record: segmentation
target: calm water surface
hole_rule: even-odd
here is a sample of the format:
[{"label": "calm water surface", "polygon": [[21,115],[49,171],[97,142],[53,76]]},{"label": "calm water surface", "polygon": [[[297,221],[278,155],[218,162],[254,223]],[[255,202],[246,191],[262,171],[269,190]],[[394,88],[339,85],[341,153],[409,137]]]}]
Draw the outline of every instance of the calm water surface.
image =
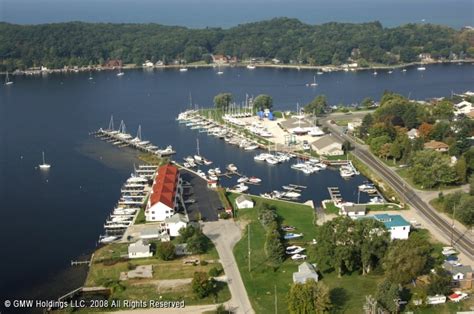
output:
[{"label": "calm water surface", "polygon": [[[276,109],[295,109],[297,102],[304,104],[320,93],[326,94],[331,104],[360,102],[366,95],[378,99],[384,90],[392,90],[415,99],[448,95],[452,92],[466,91],[474,86],[474,65],[435,65],[422,72],[410,69],[405,73],[397,71],[390,75],[382,71],[375,78],[370,72],[325,74],[317,77],[319,86],[315,88],[304,87],[305,83],[312,81],[314,71],[259,69],[252,71],[240,68],[224,69],[224,75],[216,75],[216,69],[191,69],[185,73],[174,70],[148,72],[139,70],[129,71],[120,79],[112,72],[93,73],[94,80],[88,80],[88,73],[34,77],[14,77],[15,84],[8,87],[0,86],[0,236],[3,253],[0,262],[0,296],[33,295],[32,288],[50,281],[58,271],[67,268],[70,260],[94,248],[104,221],[118,198],[121,184],[130,173],[136,160],[132,152],[118,149],[89,136],[89,132],[107,124],[111,114],[116,118],[116,126],[122,118],[133,134],[141,123],[143,137],[160,146],[171,144],[178,150],[177,160],[195,152],[196,136],[200,138],[201,153],[222,167],[231,162],[235,163],[244,174],[260,176],[265,181],[262,186],[252,188],[251,192],[256,193],[280,188],[282,184],[295,183],[309,186],[303,198],[318,202],[328,197],[327,186],[340,186],[344,199],[357,200],[356,187],[365,178],[357,177],[347,181],[342,180],[336,171],[327,171],[310,176],[291,170],[288,165],[270,166],[253,162],[254,152],[244,152],[217,139],[189,129],[174,120],[178,112],[188,107],[188,94],[192,94],[194,102],[202,106],[209,106],[215,94],[225,91],[233,93],[238,101],[244,101],[246,93],[253,95],[264,93],[273,95]],[[36,168],[41,161],[41,151],[45,151],[47,161],[53,166],[46,174]]]}]

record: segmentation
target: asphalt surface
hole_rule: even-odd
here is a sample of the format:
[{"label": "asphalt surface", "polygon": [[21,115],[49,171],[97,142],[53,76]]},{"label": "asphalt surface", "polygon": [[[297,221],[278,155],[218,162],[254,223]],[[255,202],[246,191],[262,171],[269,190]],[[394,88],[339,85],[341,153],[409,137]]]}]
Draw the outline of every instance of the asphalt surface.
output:
[{"label": "asphalt surface", "polygon": [[369,152],[367,148],[359,144],[350,137],[342,133],[335,125],[328,123],[331,118],[330,116],[320,121],[328,127],[333,135],[342,142],[348,140],[354,148],[352,153],[371,168],[401,196],[405,202],[413,207],[429,220],[432,224],[438,228],[446,239],[450,241],[453,232],[453,246],[457,249],[465,254],[472,260],[474,255],[474,244],[471,233],[467,230],[464,232],[454,228],[454,232],[451,224],[438,215],[435,209],[423,201],[409,185],[405,183],[401,177],[388,167],[378,160]]},{"label": "asphalt surface", "polygon": [[215,245],[219,255],[221,264],[223,265],[224,271],[227,278],[229,288],[232,296],[231,300],[227,302],[227,304],[232,313],[254,313],[233,254],[233,249],[235,245],[241,238],[241,231],[238,225],[231,219],[227,220],[222,220],[215,222],[207,222],[203,224],[203,232]]},{"label": "asphalt surface", "polygon": [[184,190],[186,195],[189,190],[192,194],[184,197],[184,199],[194,199],[196,202],[193,204],[187,204],[188,215],[190,216],[191,220],[196,220],[199,212],[203,221],[218,221],[218,216],[217,209],[222,206],[221,202],[218,195],[216,191],[211,190],[207,188],[207,182],[200,177],[190,172],[185,170],[181,170],[183,180],[191,183],[192,187],[191,189],[187,188]]}]

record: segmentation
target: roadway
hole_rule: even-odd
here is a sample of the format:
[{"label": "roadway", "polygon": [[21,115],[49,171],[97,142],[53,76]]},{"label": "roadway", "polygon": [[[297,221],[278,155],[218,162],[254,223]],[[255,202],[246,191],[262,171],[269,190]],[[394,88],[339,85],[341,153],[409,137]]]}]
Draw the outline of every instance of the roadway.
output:
[{"label": "roadway", "polygon": [[[358,143],[351,137],[342,133],[340,129],[335,125],[328,122],[333,118],[331,115],[320,120],[323,125],[328,127],[335,138],[342,142],[348,140],[354,148],[352,153],[373,170],[398,193],[404,202],[410,205],[418,211],[434,226],[440,230],[444,238],[448,241],[452,241],[454,247],[465,254],[469,259],[473,260],[474,254],[474,244],[471,233],[468,228],[465,231],[456,229],[451,223],[439,216],[435,209],[421,199],[418,195],[415,190],[410,187],[400,176],[387,166],[380,161],[370,153],[367,147]],[[351,114],[350,118],[354,118]]]}]

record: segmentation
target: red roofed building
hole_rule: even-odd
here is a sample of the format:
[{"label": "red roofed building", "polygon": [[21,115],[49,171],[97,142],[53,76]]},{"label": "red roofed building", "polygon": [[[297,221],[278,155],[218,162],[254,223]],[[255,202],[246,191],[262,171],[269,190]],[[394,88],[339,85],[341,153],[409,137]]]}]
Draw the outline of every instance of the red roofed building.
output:
[{"label": "red roofed building", "polygon": [[179,207],[179,204],[182,200],[182,181],[180,177],[178,167],[168,164],[160,167],[157,171],[145,212],[146,221],[162,221],[174,215]]}]

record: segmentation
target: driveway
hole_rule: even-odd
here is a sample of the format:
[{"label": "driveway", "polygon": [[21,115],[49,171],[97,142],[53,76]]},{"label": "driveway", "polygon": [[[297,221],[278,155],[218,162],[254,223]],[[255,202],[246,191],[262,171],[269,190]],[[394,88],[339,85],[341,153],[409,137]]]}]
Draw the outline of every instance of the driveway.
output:
[{"label": "driveway", "polygon": [[235,245],[241,238],[241,231],[238,225],[232,220],[221,220],[214,222],[207,222],[203,224],[203,231],[206,236],[210,238],[216,247],[227,278],[228,278],[228,285],[232,296],[231,300],[226,304],[236,313],[254,313],[233,254],[233,249]]},{"label": "driveway", "polygon": [[188,214],[192,220],[196,220],[198,212],[200,213],[202,221],[217,221],[218,219],[217,209],[222,206],[218,195],[216,191],[211,190],[207,188],[207,182],[200,177],[186,170],[182,170],[182,174],[183,180],[190,182],[192,186],[192,190],[193,194],[187,197],[196,200],[195,203],[187,206]]}]

